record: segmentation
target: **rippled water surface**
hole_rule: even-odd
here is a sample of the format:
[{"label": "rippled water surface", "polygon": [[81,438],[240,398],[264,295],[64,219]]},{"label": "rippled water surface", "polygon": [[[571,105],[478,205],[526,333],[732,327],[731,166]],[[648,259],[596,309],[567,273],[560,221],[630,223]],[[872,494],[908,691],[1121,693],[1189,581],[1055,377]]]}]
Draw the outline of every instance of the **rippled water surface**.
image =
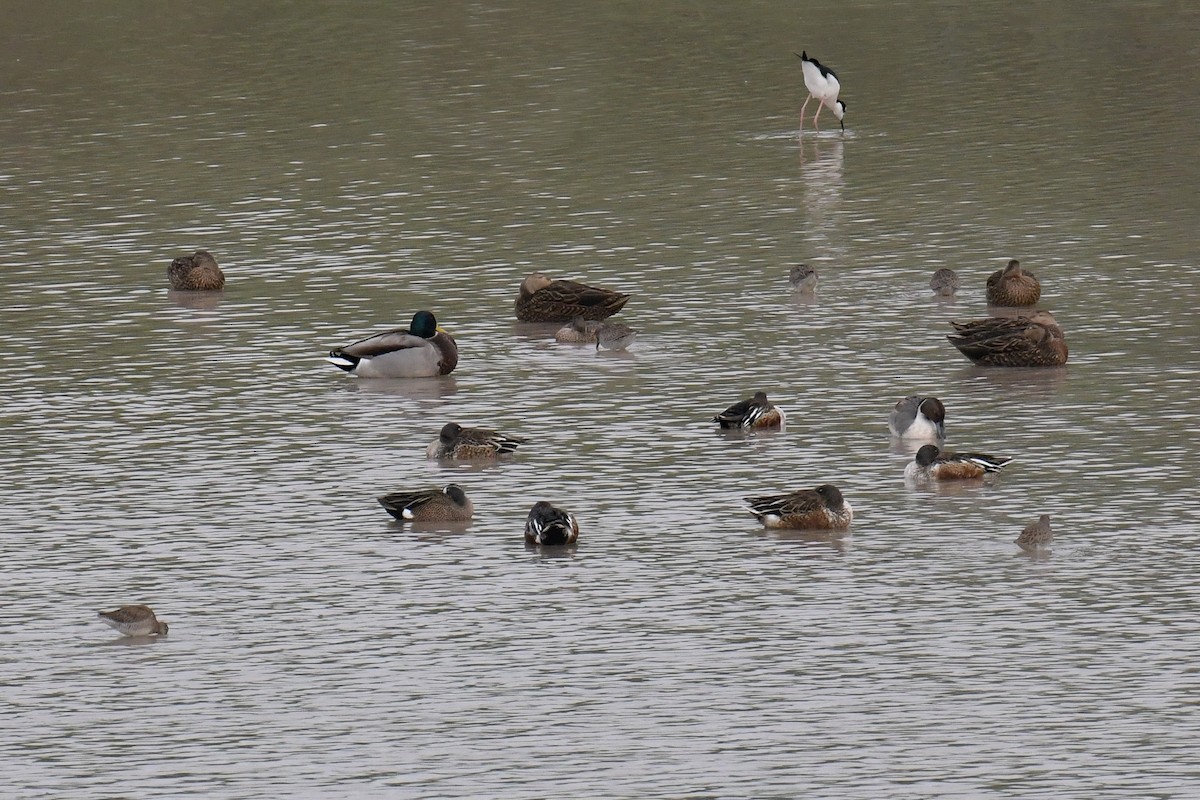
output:
[{"label": "rippled water surface", "polygon": [[[1,331],[0,520],[8,608],[0,627],[0,762],[12,797],[1192,797],[1200,793],[1197,650],[1200,644],[1197,374],[1200,367],[1196,241],[1200,189],[1195,51],[1200,13],[1184,4],[1057,4],[1023,9],[989,1],[913,10],[873,4],[544,4],[231,4],[89,7],[67,21],[36,5],[9,9],[0,134]],[[948,321],[986,317],[983,280],[1012,256],[1035,271],[1072,348],[1063,370],[974,368],[947,343]],[[620,319],[641,331],[625,354],[554,343],[552,326],[517,323],[510,312],[520,278],[535,268],[632,293]],[[349,378],[321,360],[328,348],[407,321],[428,307],[460,342],[460,367],[443,380],[373,381]],[[903,483],[910,448],[888,439],[887,411],[907,393],[937,394],[947,405],[948,448],[1016,456],[998,481],[933,490]],[[856,508],[851,534],[768,534],[740,508],[742,497],[835,482]],[[478,509],[466,530],[404,527],[381,512],[376,495],[455,481]],[[424,448],[451,419],[528,438],[512,460],[491,466],[429,462]],[[801,47],[839,70],[848,123],[797,139]],[[527,552],[520,538],[525,512],[539,498],[573,510],[584,532],[572,553]],[[168,293],[166,264],[200,246],[215,252],[230,281],[218,297]],[[790,412],[786,431],[719,433],[709,417],[759,388]],[[94,617],[97,609],[148,602],[172,627],[157,641],[121,640]],[[1012,541],[1039,513],[1052,513],[1057,538],[1049,556],[1030,559]],[[929,296],[927,278],[944,265],[958,270],[965,288],[949,303]],[[815,297],[792,294],[787,269],[804,261],[821,272]]]}]

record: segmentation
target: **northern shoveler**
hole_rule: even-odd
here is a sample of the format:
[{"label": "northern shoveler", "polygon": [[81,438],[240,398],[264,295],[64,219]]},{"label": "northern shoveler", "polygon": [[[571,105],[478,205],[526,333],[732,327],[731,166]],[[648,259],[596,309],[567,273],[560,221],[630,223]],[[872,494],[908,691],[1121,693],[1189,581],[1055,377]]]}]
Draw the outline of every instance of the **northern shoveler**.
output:
[{"label": "northern shoveler", "polygon": [[570,513],[558,508],[546,501],[538,501],[531,508],[528,514],[524,532],[525,541],[532,545],[559,546],[569,545],[576,542],[579,534],[579,528],[576,518]]},{"label": "northern shoveler", "polygon": [[845,530],[849,528],[853,518],[852,507],[836,486],[825,484],[812,489],[801,490],[790,493],[746,498],[748,509],[766,528]]},{"label": "northern shoveler", "polygon": [[758,390],[751,398],[739,401],[713,417],[712,421],[718,422],[721,428],[760,428],[783,427],[786,422],[786,415],[784,411],[768,401],[766,393]]},{"label": "northern shoveler", "polygon": [[913,461],[909,462],[905,469],[905,477],[914,480],[946,480],[980,478],[987,474],[1000,472],[1001,468],[1012,461],[1012,457],[997,457],[985,454],[968,452],[962,453],[942,452],[936,445],[926,444],[918,450]]}]

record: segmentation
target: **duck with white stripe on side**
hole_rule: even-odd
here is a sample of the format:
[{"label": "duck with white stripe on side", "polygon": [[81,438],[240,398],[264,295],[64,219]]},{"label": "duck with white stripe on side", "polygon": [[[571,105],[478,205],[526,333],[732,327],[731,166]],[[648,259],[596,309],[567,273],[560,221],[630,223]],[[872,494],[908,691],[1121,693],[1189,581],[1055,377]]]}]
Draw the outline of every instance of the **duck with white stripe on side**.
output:
[{"label": "duck with white stripe on side", "polygon": [[974,479],[997,473],[1006,465],[1012,461],[1012,457],[998,457],[981,453],[967,452],[962,453],[942,452],[936,445],[926,444],[919,449],[913,461],[907,464],[904,474],[906,479],[917,481]]}]

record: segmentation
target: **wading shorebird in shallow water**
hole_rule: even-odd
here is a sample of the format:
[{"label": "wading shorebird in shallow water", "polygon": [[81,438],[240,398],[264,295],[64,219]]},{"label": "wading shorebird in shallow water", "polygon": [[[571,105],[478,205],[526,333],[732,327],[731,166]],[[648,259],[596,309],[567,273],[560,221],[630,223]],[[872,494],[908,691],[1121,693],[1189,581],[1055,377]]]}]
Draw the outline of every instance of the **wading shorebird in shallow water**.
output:
[{"label": "wading shorebird in shallow water", "polygon": [[813,119],[814,128],[819,131],[818,119],[822,107],[829,107],[839,122],[844,134],[844,124],[843,119],[846,108],[845,102],[839,101],[840,83],[835,73],[815,59],[807,57],[806,50],[796,56],[801,59],[804,82],[809,94],[802,107],[800,117],[800,131],[803,127],[803,116],[808,102],[815,97],[819,102],[817,111]]},{"label": "wading shorebird in shallow water", "polygon": [[1050,515],[1042,514],[1037,522],[1029,523],[1014,542],[1025,551],[1031,553],[1035,553],[1048,548],[1053,539],[1053,535],[1050,525]]},{"label": "wading shorebird in shallow water", "polygon": [[931,278],[929,284],[930,288],[936,296],[943,297],[949,297],[954,295],[960,287],[960,282],[958,276],[952,269],[946,268],[941,268],[936,271]]},{"label": "wading shorebird in shallow water", "polygon": [[125,605],[113,611],[105,612],[99,612],[98,616],[107,624],[125,636],[137,636],[164,635],[168,633],[168,626],[166,622],[159,621],[151,608],[145,605]]}]

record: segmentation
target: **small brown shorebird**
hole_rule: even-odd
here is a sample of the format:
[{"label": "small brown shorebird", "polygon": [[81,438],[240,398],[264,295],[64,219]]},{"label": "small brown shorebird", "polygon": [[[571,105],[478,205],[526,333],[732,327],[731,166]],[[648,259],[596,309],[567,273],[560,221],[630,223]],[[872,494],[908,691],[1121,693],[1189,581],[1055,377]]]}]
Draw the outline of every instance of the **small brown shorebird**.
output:
[{"label": "small brown shorebird", "polygon": [[1048,548],[1053,539],[1053,535],[1050,525],[1050,515],[1043,513],[1036,522],[1031,523],[1025,527],[1015,541],[1025,552],[1034,553]]},{"label": "small brown shorebird", "polygon": [[138,636],[161,635],[168,634],[168,624],[157,619],[153,610],[145,605],[125,605],[113,611],[101,611],[98,615],[104,622],[124,635],[129,636]]}]

